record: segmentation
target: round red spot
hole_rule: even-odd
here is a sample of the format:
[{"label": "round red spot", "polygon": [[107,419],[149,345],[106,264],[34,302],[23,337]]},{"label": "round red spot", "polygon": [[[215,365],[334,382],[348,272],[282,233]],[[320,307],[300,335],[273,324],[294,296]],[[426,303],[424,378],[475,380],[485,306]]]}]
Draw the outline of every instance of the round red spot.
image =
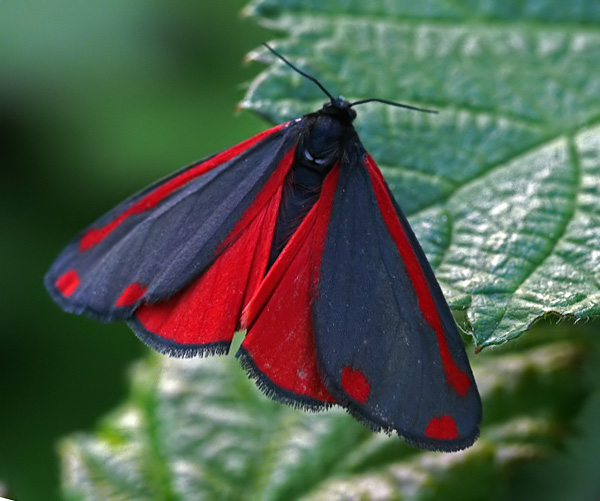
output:
[{"label": "round red spot", "polygon": [[425,430],[425,435],[430,438],[444,440],[450,440],[458,438],[456,423],[453,418],[447,415],[443,415],[441,416],[431,418]]},{"label": "round red spot", "polygon": [[349,366],[345,366],[341,378],[341,384],[344,391],[352,398],[362,404],[364,404],[368,397],[370,392],[370,385],[365,375],[362,371],[353,369]]},{"label": "round red spot", "polygon": [[145,293],[147,288],[142,286],[139,283],[135,282],[127,286],[117,300],[115,304],[118,307],[129,306],[133,304],[139,300]]},{"label": "round red spot", "polygon": [[74,293],[78,286],[80,282],[79,276],[75,270],[71,269],[63,274],[56,280],[55,285],[60,292],[66,297],[70,296]]}]

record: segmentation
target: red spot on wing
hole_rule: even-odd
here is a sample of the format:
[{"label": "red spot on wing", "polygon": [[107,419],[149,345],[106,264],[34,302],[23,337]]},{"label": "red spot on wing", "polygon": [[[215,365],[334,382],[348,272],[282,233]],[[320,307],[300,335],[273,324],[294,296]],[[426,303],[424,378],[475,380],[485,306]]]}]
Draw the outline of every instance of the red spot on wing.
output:
[{"label": "red spot on wing", "polygon": [[341,385],[344,391],[352,398],[362,404],[366,402],[370,392],[370,385],[365,375],[362,371],[346,366],[343,370],[341,380]]},{"label": "red spot on wing", "polygon": [[437,308],[419,261],[398,218],[381,173],[372,158],[367,154],[366,163],[372,182],[377,201],[385,223],[398,249],[418,299],[420,309],[425,319],[435,332],[441,360],[447,383],[461,396],[465,396],[471,385],[469,377],[455,363],[449,350]]},{"label": "red spot on wing", "polygon": [[84,251],[98,244],[131,215],[141,213],[154,207],[166,197],[192,180],[200,176],[240,154],[263,139],[284,127],[286,122],[263,132],[225,151],[218,154],[204,162],[183,172],[162,184],[139,200],[103,227],[90,229],[84,234],[79,243],[79,251]]},{"label": "red spot on wing", "polygon": [[301,223],[267,274],[242,314],[242,325],[248,327],[248,333],[242,345],[258,369],[273,383],[283,390],[323,402],[336,402],[325,387],[318,371],[313,333],[311,309],[312,276],[318,248],[315,244],[325,237],[320,233],[326,231],[327,225],[322,224],[324,220],[328,221],[339,171],[337,165],[325,180],[319,199]]},{"label": "red spot on wing", "polygon": [[117,300],[115,306],[119,307],[126,306],[130,306],[136,302],[143,296],[146,291],[146,287],[141,286],[139,283],[135,282],[127,286]]},{"label": "red spot on wing", "polygon": [[58,290],[66,297],[71,296],[75,291],[79,285],[80,279],[77,273],[73,268],[64,273],[56,280],[55,285]]},{"label": "red spot on wing", "polygon": [[430,438],[444,440],[452,440],[458,438],[456,423],[453,418],[447,415],[443,415],[441,416],[431,418],[425,430],[425,435]]},{"label": "red spot on wing", "polygon": [[284,179],[293,161],[294,149],[292,147],[282,160],[251,206],[246,211],[227,239],[227,244],[222,246],[214,263],[192,283],[167,301],[151,305],[143,305],[136,311],[136,317],[146,330],[163,338],[183,345],[188,344],[198,345],[231,340],[237,327],[242,307],[258,286],[266,271],[281,196],[282,182],[278,185],[271,180]]}]

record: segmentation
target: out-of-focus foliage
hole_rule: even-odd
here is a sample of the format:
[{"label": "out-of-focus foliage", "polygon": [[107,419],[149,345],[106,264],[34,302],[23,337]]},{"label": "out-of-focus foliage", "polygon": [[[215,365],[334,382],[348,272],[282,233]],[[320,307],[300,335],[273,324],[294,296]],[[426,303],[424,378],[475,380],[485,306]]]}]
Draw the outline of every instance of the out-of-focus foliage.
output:
[{"label": "out-of-focus foliage", "polygon": [[64,490],[69,499],[188,500],[207,499],[287,501],[291,499],[338,500],[388,499],[459,500],[505,499],[507,494],[524,500],[524,491],[508,482],[516,472],[553,455],[572,426],[573,411],[579,408],[589,389],[582,372],[586,359],[584,347],[574,340],[540,342],[485,358],[473,367],[486,411],[481,437],[471,449],[451,454],[424,452],[406,446],[398,437],[372,433],[340,409],[314,414],[286,407],[263,397],[232,357],[184,360],[153,357],[137,368],[129,401],[104,422],[95,435],[79,435],[62,442]]},{"label": "out-of-focus foliage", "polygon": [[[523,333],[537,319],[551,311],[582,318],[600,314],[600,63],[600,1],[527,0],[522,2],[453,0],[332,2],[293,0],[257,0],[248,10],[262,22],[289,34],[274,47],[319,78],[333,93],[339,93],[351,101],[375,96],[440,110],[440,115],[421,114],[376,104],[361,106],[356,126],[365,145],[382,169],[422,243],[451,305],[458,310],[468,307],[467,315],[479,347],[502,343]],[[277,63],[258,79],[243,104],[277,122],[316,109],[325,98],[317,86]],[[262,50],[254,56],[270,63],[274,58]]]}]

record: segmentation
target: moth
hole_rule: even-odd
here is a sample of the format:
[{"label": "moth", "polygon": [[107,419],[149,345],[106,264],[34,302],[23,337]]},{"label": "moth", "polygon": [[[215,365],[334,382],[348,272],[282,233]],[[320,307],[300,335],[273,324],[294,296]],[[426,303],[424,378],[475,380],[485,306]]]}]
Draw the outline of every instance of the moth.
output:
[{"label": "moth", "polygon": [[321,109],[265,131],[229,149],[195,163],[154,184],[115,207],[74,238],[56,259],[44,280],[51,297],[67,312],[86,314],[101,321],[125,320],[141,340],[159,352],[178,357],[227,354],[235,330],[247,331],[237,355],[243,367],[269,397],[311,411],[338,404],[371,429],[400,434],[410,444],[427,450],[454,451],[470,446],[476,440],[482,415],[480,398],[456,323],[421,247],[376,164],[364,148],[353,125],[357,105],[373,101],[425,112],[432,111],[376,98],[352,102],[332,96],[322,84],[265,44],[268,49],[294,70],[318,85],[329,98]]}]

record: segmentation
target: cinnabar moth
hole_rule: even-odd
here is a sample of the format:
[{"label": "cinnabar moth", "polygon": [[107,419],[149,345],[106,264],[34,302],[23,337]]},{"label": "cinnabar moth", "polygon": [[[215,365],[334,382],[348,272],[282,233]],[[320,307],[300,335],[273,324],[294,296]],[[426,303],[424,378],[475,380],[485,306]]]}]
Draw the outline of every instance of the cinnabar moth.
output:
[{"label": "cinnabar moth", "polygon": [[292,68],[319,85],[329,98],[321,110],[272,128],[225,151],[194,164],[132,196],[78,235],[61,253],[44,280],[53,299],[67,312],[84,313],[103,321],[124,320],[145,343],[163,353],[179,357],[227,353],[235,330],[248,329],[237,357],[262,390],[275,399],[301,408],[322,409],[337,403],[373,430],[395,431],[409,443],[425,449],[452,451],[468,447],[476,440],[481,416],[481,401],[457,327],[423,251],[373,159],[366,152],[352,124],[356,116],[354,106],[371,100],[422,111],[429,111],[376,98],[351,103],[333,96],[315,79],[266,46]]}]

